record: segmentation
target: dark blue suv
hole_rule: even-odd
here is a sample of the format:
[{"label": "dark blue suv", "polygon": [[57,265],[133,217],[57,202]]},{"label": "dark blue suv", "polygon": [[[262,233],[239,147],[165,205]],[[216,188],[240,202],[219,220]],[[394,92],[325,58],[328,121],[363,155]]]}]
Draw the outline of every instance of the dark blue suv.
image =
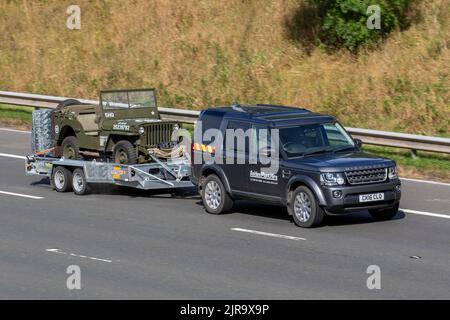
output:
[{"label": "dark blue suv", "polygon": [[[206,211],[213,214],[218,214],[231,210],[235,199],[250,199],[284,205],[297,225],[303,227],[313,227],[321,224],[325,215],[345,214],[356,211],[368,210],[375,219],[386,220],[395,216],[398,210],[401,193],[401,184],[397,174],[396,163],[392,160],[367,154],[361,151],[361,141],[350,136],[334,117],[315,113],[304,109],[283,106],[265,105],[244,106],[234,105],[229,107],[212,108],[202,111],[198,120],[194,136],[192,155],[192,172],[191,181],[198,186]],[[240,136],[236,134],[230,139],[226,139],[234,133],[241,133],[241,142],[236,142]]]}]

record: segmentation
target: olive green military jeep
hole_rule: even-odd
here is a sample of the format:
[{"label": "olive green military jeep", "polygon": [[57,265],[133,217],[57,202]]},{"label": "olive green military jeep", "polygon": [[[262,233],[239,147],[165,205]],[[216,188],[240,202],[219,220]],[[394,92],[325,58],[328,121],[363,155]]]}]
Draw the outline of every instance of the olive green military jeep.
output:
[{"label": "olive green military jeep", "polygon": [[53,113],[54,135],[54,143],[57,155],[69,159],[95,158],[96,157],[110,159],[116,163],[127,164],[134,164],[148,161],[151,150],[160,149],[169,150],[177,144],[171,140],[173,131],[180,129],[180,123],[172,121],[163,121],[159,116],[154,89],[101,91],[99,105],[83,104],[76,100],[70,99],[60,103]]}]

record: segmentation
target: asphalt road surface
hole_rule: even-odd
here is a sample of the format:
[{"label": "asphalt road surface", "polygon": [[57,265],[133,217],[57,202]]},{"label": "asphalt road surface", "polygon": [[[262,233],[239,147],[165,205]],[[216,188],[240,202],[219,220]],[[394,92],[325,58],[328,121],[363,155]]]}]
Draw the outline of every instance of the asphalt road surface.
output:
[{"label": "asphalt road surface", "polygon": [[[30,152],[29,134],[0,130],[0,299],[7,299],[311,299],[450,299],[450,185],[403,180],[402,210],[393,221],[374,222],[367,212],[329,219],[326,226],[315,229],[296,228],[282,207],[262,205],[244,201],[238,202],[233,213],[217,216],[206,214],[196,193],[191,190],[183,190],[173,195],[167,191],[149,193],[111,187],[96,189],[93,194],[81,197],[70,193],[61,194],[52,190],[45,179],[24,176],[24,160],[13,156],[22,156]],[[81,290],[68,290],[66,269],[72,265],[80,266],[81,274]],[[381,273],[381,289],[369,290],[367,286],[367,268],[372,265],[379,266]]]}]

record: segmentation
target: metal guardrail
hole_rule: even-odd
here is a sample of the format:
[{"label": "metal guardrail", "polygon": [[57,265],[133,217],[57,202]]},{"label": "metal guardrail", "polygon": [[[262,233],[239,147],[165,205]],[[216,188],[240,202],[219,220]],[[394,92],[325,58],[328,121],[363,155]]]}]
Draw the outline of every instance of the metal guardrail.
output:
[{"label": "metal guardrail", "polygon": [[[355,138],[359,138],[366,144],[403,148],[412,150],[414,155],[417,150],[445,153],[450,154],[450,138],[445,138],[417,135],[382,131],[347,127],[346,130]],[[70,98],[64,97],[50,96],[33,94],[12,92],[0,91],[0,104],[6,104],[33,107],[36,108],[55,108],[61,102]],[[171,119],[187,123],[194,124],[199,115],[199,111],[160,107],[158,109],[163,119]],[[98,101],[94,100],[76,99],[83,103],[92,104],[98,104]]]}]

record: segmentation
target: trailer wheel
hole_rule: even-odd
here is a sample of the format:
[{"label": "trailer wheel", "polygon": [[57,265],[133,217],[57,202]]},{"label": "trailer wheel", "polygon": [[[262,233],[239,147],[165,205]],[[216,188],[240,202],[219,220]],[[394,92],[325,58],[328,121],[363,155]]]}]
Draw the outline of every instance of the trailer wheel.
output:
[{"label": "trailer wheel", "polygon": [[225,213],[231,210],[233,206],[233,200],[227,192],[222,182],[218,176],[214,174],[208,175],[204,181],[201,194],[203,203],[207,212],[213,214],[220,214]]},{"label": "trailer wheel", "polygon": [[89,193],[90,193],[90,187],[86,180],[85,175],[83,169],[79,168],[78,168],[74,170],[73,175],[72,184],[73,190],[76,195],[85,195]]},{"label": "trailer wheel", "polygon": [[72,186],[72,172],[68,169],[64,167],[60,166],[59,166],[54,169],[52,176],[52,184],[54,188],[57,192],[67,192],[71,190]]}]

